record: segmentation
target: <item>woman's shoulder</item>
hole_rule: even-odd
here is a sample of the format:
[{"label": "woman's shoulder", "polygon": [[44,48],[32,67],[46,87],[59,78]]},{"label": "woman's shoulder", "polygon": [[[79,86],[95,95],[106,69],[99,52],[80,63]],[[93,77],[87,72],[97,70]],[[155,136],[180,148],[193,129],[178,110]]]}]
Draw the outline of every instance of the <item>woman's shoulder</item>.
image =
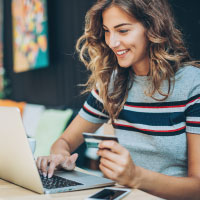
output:
[{"label": "woman's shoulder", "polygon": [[180,68],[176,74],[175,77],[176,83],[176,87],[181,88],[181,91],[186,93],[184,94],[189,97],[187,98],[191,98],[192,97],[200,94],[200,68],[193,66],[185,66],[181,68]]},{"label": "woman's shoulder", "polygon": [[186,81],[186,80],[189,81],[193,81],[195,78],[196,76],[199,80],[200,82],[200,68],[195,66],[189,65],[181,67],[176,73],[175,76],[177,78],[181,78]]}]

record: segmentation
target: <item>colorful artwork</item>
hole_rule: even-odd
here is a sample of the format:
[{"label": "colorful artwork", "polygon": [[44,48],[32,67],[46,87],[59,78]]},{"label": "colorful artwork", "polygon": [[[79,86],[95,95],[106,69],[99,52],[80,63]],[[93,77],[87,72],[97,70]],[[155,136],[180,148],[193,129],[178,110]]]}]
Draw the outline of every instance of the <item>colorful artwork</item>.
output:
[{"label": "colorful artwork", "polygon": [[47,67],[49,63],[48,54],[48,47],[47,24],[47,11],[46,0],[12,0],[12,8],[13,30],[13,37],[14,69],[15,72],[20,72],[43,67]]},{"label": "colorful artwork", "polygon": [[3,62],[3,0],[0,0],[0,98],[2,98],[3,86],[3,81],[4,83],[3,78],[4,73]]}]

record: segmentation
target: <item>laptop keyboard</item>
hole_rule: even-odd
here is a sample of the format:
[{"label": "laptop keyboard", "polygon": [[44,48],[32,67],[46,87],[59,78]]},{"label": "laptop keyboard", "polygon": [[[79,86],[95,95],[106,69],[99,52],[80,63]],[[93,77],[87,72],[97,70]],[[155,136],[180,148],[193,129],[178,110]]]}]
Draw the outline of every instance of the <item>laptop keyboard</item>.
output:
[{"label": "laptop keyboard", "polygon": [[67,187],[79,185],[83,185],[83,184],[67,179],[54,175],[51,178],[45,177],[41,174],[40,173],[40,177],[44,188],[49,189]]}]

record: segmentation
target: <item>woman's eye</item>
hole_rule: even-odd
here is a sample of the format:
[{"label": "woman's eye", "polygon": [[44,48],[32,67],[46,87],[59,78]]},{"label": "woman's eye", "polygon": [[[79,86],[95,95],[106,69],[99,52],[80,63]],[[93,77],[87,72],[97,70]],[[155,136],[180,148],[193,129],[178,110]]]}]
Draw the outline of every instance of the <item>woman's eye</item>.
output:
[{"label": "woman's eye", "polygon": [[127,30],[119,30],[120,33],[127,33],[129,31]]},{"label": "woman's eye", "polygon": [[102,30],[105,32],[110,32],[108,30],[104,29]]}]

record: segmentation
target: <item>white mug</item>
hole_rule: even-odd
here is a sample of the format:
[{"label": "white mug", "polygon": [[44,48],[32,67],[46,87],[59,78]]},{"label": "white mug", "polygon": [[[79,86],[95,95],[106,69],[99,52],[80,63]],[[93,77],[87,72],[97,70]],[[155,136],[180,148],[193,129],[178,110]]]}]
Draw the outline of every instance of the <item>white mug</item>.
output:
[{"label": "white mug", "polygon": [[32,153],[34,154],[36,146],[36,140],[33,138],[28,138],[28,140]]}]

